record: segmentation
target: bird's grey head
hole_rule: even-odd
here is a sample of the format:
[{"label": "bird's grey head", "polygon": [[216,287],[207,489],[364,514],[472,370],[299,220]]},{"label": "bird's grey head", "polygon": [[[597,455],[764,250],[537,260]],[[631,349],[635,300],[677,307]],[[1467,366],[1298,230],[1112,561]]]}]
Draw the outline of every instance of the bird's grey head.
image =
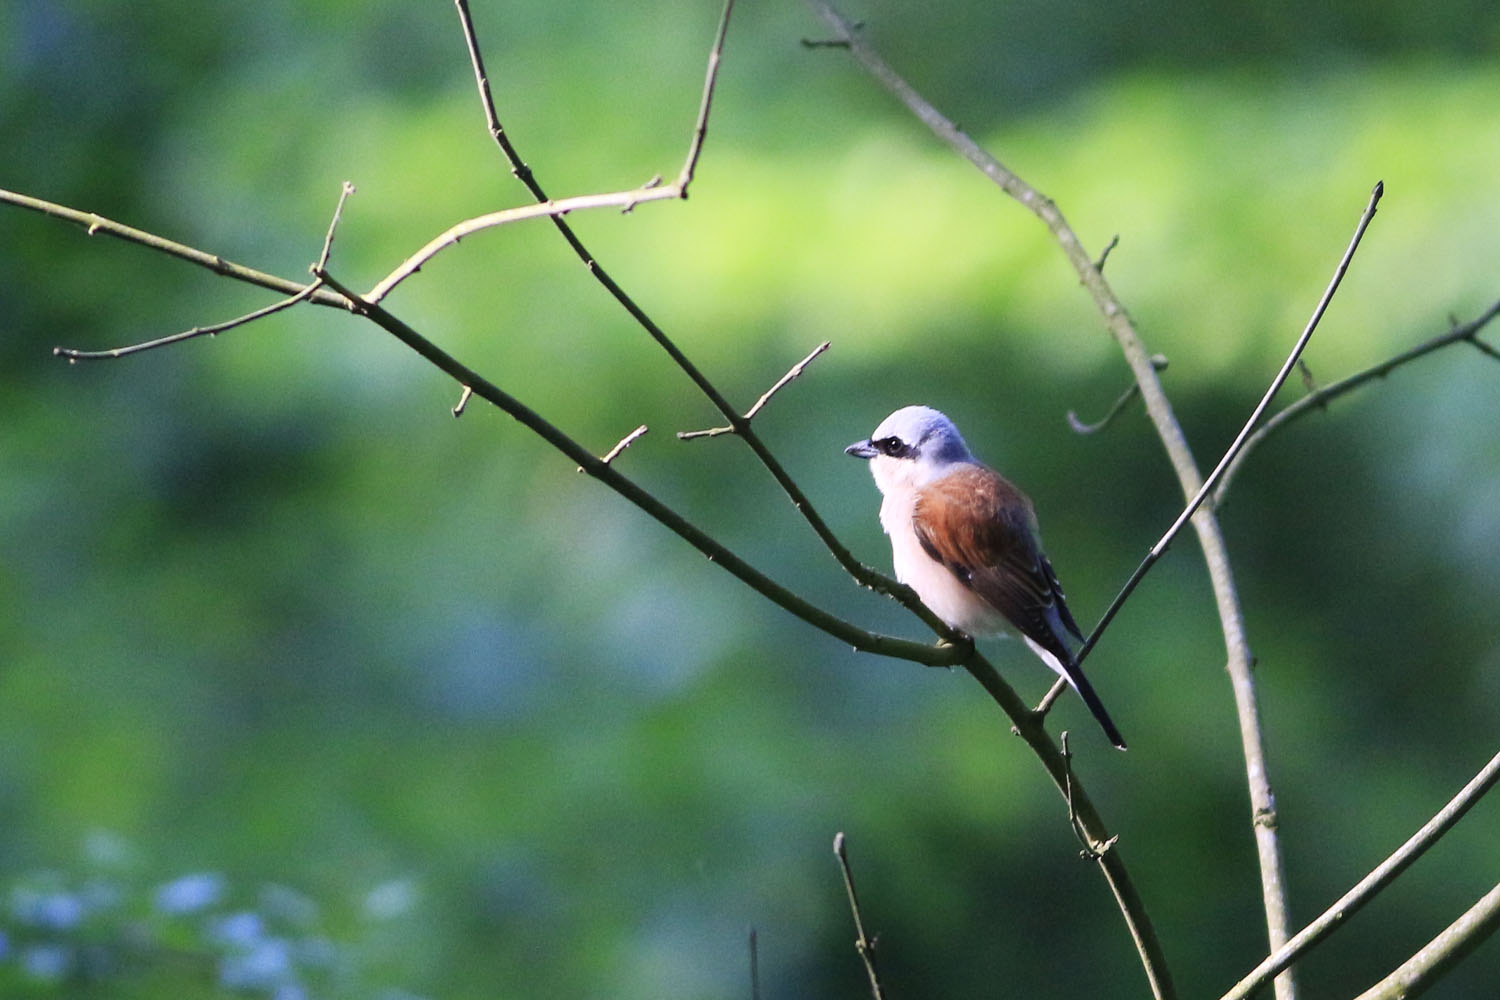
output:
[{"label": "bird's grey head", "polygon": [[909,406],[899,409],[886,418],[869,438],[850,445],[844,450],[848,454],[871,461],[872,473],[883,494],[893,489],[921,486],[942,475],[953,464],[974,461],[959,431],[943,413],[926,406]]}]

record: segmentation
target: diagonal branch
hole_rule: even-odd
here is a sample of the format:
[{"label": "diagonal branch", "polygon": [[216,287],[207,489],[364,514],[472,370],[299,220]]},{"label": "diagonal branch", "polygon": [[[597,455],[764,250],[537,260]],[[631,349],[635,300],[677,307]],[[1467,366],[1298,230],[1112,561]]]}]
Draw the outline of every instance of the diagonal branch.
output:
[{"label": "diagonal branch", "polygon": [[1293,370],[1338,288],[1383,195],[1383,183],[1377,181],[1352,237],[1311,317],[1287,358],[1238,434],[1206,481],[1200,485],[1177,518],[1151,549],[1120,591],[1078,652],[1078,658],[1081,662],[1095,646],[1104,631],[1140,582],[1203,503],[1242,450],[1260,418]]},{"label": "diagonal branch", "polygon": [[348,298],[353,312],[377,324],[471,392],[505,412],[568,457],[588,475],[599,480],[679,536],[718,565],[788,612],[859,650],[906,659],[935,666],[958,664],[966,653],[962,648],[946,645],[931,645],[868,632],[827,612],[768,577],[599,457],[527,406],[451,356],[380,305],[361,298],[321,268],[314,272],[326,285]]},{"label": "diagonal branch", "polygon": [[376,323],[475,395],[492,403],[574,461],[583,471],[618,493],[763,596],[804,621],[859,650],[935,666],[962,666],[983,688],[1012,721],[1014,729],[1038,757],[1059,791],[1068,797],[1077,828],[1126,917],[1129,933],[1146,959],[1154,989],[1160,998],[1173,995],[1160,954],[1160,947],[1120,853],[1093,804],[1045,728],[1043,717],[1035,715],[971,643],[923,644],[868,632],[822,610],[761,573],[700,529],[508,393],[465,366],[381,306],[363,300],[322,270],[315,274],[336,291],[348,297],[352,311]]},{"label": "diagonal branch", "polygon": [[702,430],[676,433],[679,440],[693,440],[701,438],[741,433],[767,404],[777,392],[802,374],[811,362],[830,347],[830,342],[824,341],[809,354],[791,368],[759,398],[755,404],[734,424]]},{"label": "diagonal branch", "polygon": [[[294,294],[277,302],[224,322],[204,327],[195,327],[179,333],[124,347],[100,351],[85,351],[71,348],[55,347],[52,353],[69,361],[113,359],[170,345],[205,335],[213,336],[236,327],[252,323],[310,299],[323,288],[323,281],[315,279]],[[328,263],[336,230],[347,198],[355,192],[353,186],[347,181],[342,184],[340,195],[325,236],[320,255],[314,268],[324,268]],[[152,235],[133,230],[134,235],[156,239]],[[146,245],[159,249],[165,248],[147,241]]]},{"label": "diagonal branch", "polygon": [[[0,189],[0,203],[10,204],[82,226],[90,237],[100,233],[163,253],[208,269],[217,274],[288,295],[297,295],[305,290],[305,283],[283,278],[253,269],[221,257],[154,234],[119,223],[94,213],[84,212],[37,198]],[[347,308],[347,301],[325,288],[320,288],[309,295],[309,301],[319,305]]]},{"label": "diagonal branch", "polygon": [[1451,329],[1382,362],[1312,392],[1277,412],[1250,436],[1223,474],[1212,497],[1215,508],[1223,503],[1231,482],[1241,465],[1251,452],[1270,435],[1315,408],[1323,408],[1330,401],[1379,378],[1383,378],[1399,367],[1453,344],[1467,342],[1488,356],[1497,357],[1495,350],[1477,336],[1500,312],[1499,300],[1474,319],[1466,323],[1453,325]]},{"label": "diagonal branch", "polygon": [[131,344],[123,347],[96,351],[89,351],[72,348],[53,347],[53,355],[70,361],[114,359],[174,344],[206,335],[213,336],[231,329],[252,323],[298,304],[309,299],[324,287],[321,279],[314,279],[297,293],[269,305],[227,321],[203,327],[197,327],[148,341]]},{"label": "diagonal branch", "polygon": [[1223,996],[1220,1000],[1245,1000],[1269,978],[1290,965],[1302,954],[1337,928],[1391,882],[1453,827],[1500,778],[1500,753],[1497,753],[1449,802],[1398,849],[1317,918],[1258,965]]},{"label": "diagonal branch", "polygon": [[1408,1000],[1423,993],[1455,964],[1481,943],[1500,926],[1500,884],[1497,884],[1456,921],[1378,984],[1359,996],[1356,1000]]}]

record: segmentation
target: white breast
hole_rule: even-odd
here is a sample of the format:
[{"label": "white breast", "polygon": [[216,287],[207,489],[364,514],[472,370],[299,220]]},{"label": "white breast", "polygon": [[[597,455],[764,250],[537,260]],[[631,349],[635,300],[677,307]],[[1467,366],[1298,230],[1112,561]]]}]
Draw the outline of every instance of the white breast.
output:
[{"label": "white breast", "polygon": [[947,568],[930,557],[922,547],[912,526],[912,513],[916,490],[898,490],[884,495],[880,513],[881,525],[891,539],[895,577],[914,589],[925,604],[943,621],[974,636],[996,635],[1011,631],[1008,621],[967,587]]}]

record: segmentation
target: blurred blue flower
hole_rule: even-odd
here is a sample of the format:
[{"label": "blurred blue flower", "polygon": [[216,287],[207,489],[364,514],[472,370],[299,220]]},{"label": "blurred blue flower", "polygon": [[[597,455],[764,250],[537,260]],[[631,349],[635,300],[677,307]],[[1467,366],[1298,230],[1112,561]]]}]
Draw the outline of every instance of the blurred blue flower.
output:
[{"label": "blurred blue flower", "polygon": [[202,872],[185,875],[157,887],[153,902],[160,912],[171,915],[181,915],[196,912],[218,903],[224,893],[225,881],[220,873]]},{"label": "blurred blue flower", "polygon": [[220,961],[219,976],[221,984],[228,988],[242,990],[270,989],[296,985],[290,945],[284,938],[263,938],[245,953],[227,955]]},{"label": "blurred blue flower", "polygon": [[53,982],[63,979],[71,970],[73,963],[73,950],[60,944],[38,944],[26,947],[20,954],[20,963],[25,975],[32,979]]},{"label": "blurred blue flower", "polygon": [[208,937],[218,944],[245,949],[249,949],[261,942],[264,935],[264,923],[259,914],[252,911],[242,911],[232,914],[216,918],[209,923],[207,930]]},{"label": "blurred blue flower", "polygon": [[40,891],[26,887],[15,887],[11,894],[11,911],[15,919],[20,923],[44,929],[61,931],[73,929],[82,921],[85,911],[83,903],[76,895],[63,891]]}]

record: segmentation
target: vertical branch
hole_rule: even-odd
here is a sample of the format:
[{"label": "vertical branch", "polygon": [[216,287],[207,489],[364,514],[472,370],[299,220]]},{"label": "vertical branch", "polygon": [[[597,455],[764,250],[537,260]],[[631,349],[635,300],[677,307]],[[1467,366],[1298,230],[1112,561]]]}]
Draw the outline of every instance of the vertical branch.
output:
[{"label": "vertical branch", "polygon": [[876,963],[874,942],[866,934],[854,881],[848,861],[844,834],[839,831],[834,840],[834,850],[840,866],[848,900],[856,930],[856,948],[865,966],[873,1000],[883,1000],[883,992],[879,977]]},{"label": "vertical branch", "polygon": [[[837,43],[929,129],[1045,224],[1093,300],[1133,373],[1149,415],[1178,478],[1185,500],[1191,500],[1203,486],[1202,476],[1147,351],[1123,305],[1054,202],[1002,164],[930,104],[864,43],[849,21],[825,0],[807,0],[812,10],[832,29]],[[1212,508],[1201,505],[1191,519],[1207,564],[1226,645],[1226,663],[1238,712],[1260,870],[1268,939],[1273,950],[1288,939],[1289,920],[1274,801],[1265,754],[1244,621],[1224,540]],[[1297,992],[1290,971],[1276,979],[1277,1000],[1294,1000]]]}]

